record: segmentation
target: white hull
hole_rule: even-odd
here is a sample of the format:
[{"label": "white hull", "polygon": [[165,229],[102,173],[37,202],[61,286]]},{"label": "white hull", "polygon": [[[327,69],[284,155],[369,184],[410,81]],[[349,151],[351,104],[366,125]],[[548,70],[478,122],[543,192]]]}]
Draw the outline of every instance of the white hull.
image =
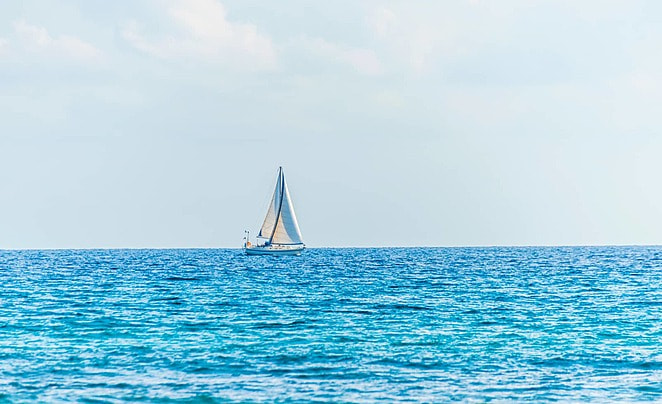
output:
[{"label": "white hull", "polygon": [[256,246],[244,247],[244,250],[247,255],[268,255],[275,256],[296,255],[300,255],[305,248],[306,247],[302,246],[270,246],[266,247],[262,246]]}]

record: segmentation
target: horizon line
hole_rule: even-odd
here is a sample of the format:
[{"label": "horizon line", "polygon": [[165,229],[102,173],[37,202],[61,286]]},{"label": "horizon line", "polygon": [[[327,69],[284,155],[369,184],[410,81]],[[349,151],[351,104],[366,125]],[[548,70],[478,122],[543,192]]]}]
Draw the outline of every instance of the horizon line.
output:
[{"label": "horizon line", "polygon": [[[306,249],[409,249],[423,248],[436,249],[445,248],[450,249],[473,248],[561,248],[602,247],[662,247],[662,244],[543,244],[539,245],[529,244],[515,244],[511,245],[501,244],[495,244],[493,245],[423,245],[419,246],[411,245],[371,246],[306,246]],[[106,251],[121,250],[242,250],[242,247],[52,247],[40,248],[36,247],[18,248],[4,248],[0,247],[0,251],[87,251],[102,250]]]}]

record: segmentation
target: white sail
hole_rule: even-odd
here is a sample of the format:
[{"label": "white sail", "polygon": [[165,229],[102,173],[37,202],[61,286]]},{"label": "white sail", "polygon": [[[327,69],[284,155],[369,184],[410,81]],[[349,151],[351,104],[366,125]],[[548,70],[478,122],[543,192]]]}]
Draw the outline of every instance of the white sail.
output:
[{"label": "white sail", "polygon": [[302,238],[287,185],[281,168],[279,172],[275,190],[266,215],[265,219],[258,235],[261,238],[268,238],[270,244],[283,245],[303,244]]},{"label": "white sail", "polygon": [[270,238],[274,232],[274,228],[276,224],[277,219],[282,196],[282,170],[279,170],[279,173],[275,189],[265,218],[262,226],[258,235],[258,237],[263,238]]},{"label": "white sail", "polygon": [[294,210],[290,195],[284,176],[282,168],[279,168],[276,186],[262,226],[258,235],[263,241],[254,246],[246,239],[244,246],[244,252],[248,255],[271,255],[275,256],[286,255],[300,255],[305,248]]},{"label": "white sail", "polygon": [[287,185],[283,175],[282,177],[282,201],[278,218],[277,219],[276,227],[271,242],[273,244],[301,244],[303,243],[301,234]]}]

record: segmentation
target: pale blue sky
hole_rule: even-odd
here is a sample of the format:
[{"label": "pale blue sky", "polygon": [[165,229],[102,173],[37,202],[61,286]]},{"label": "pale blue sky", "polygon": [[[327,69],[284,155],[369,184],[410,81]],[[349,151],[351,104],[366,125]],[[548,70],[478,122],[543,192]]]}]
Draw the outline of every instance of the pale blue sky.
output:
[{"label": "pale blue sky", "polygon": [[266,210],[278,166],[283,164],[305,241],[312,246],[662,244],[662,51],[662,3],[655,1],[501,1],[475,0],[439,1],[370,1],[142,0],[128,1],[74,0],[63,2],[23,1],[0,4],[0,248],[183,247],[239,247],[244,228],[256,232]]}]

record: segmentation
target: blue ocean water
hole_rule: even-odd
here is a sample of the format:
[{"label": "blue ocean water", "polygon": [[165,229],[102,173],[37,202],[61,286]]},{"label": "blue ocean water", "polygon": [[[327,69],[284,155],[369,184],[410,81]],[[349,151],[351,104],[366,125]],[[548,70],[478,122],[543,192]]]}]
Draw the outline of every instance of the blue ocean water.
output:
[{"label": "blue ocean water", "polygon": [[182,400],[191,402],[266,401],[422,402],[514,400],[628,402],[662,400],[662,247],[552,247],[548,248],[413,248],[391,249],[310,249],[299,257],[246,257],[238,250],[100,250],[0,251],[0,401],[163,402]]}]

